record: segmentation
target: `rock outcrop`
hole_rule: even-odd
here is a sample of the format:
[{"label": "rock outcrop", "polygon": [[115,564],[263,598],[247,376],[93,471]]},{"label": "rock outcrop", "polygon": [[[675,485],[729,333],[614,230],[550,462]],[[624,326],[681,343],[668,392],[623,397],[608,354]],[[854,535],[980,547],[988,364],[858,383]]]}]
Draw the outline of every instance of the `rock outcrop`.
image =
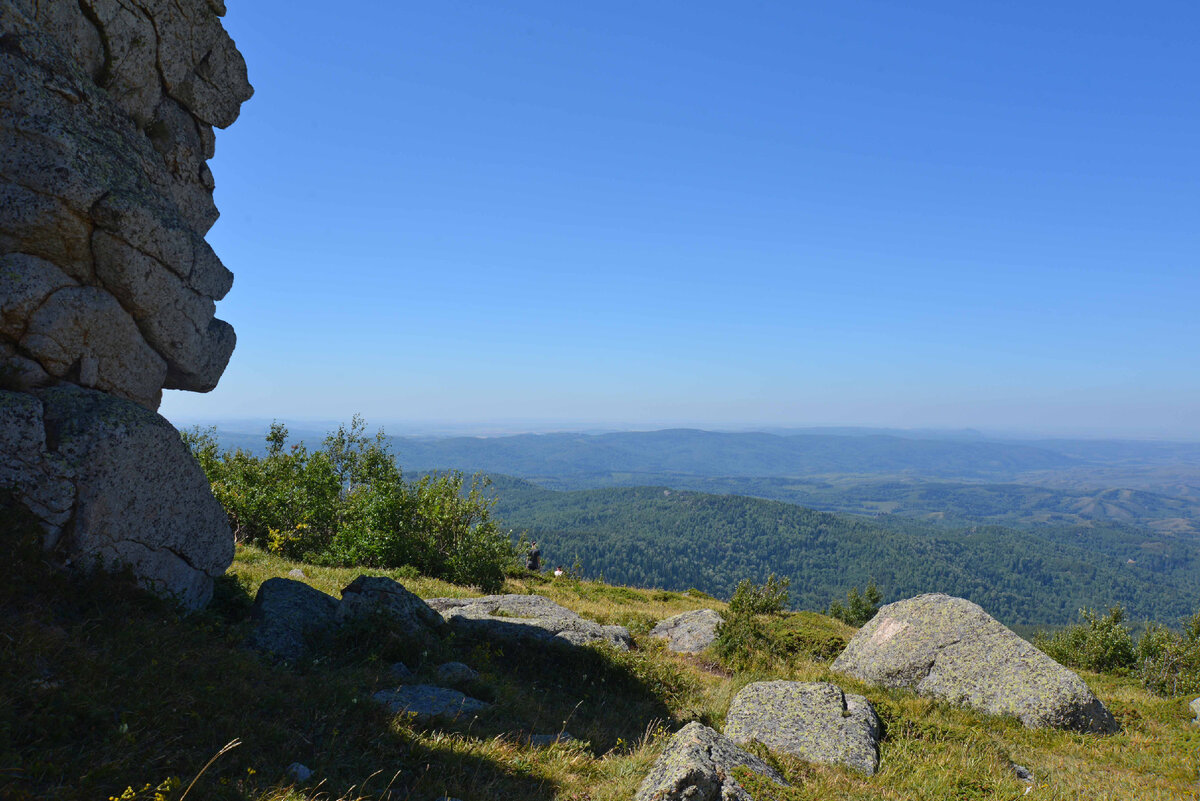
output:
[{"label": "rock outcrop", "polygon": [[697,722],[691,722],[677,732],[640,786],[634,801],[754,801],[735,777],[733,771],[735,767],[744,767],[782,786],[788,785],[780,774],[757,757],[744,751],[719,733]]},{"label": "rock outcrop", "polygon": [[928,594],[886,605],[858,632],[832,666],[832,670],[883,686],[910,688],[921,694],[972,707],[991,714],[1015,716],[1027,727],[1053,727],[1093,733],[1111,733],[1119,730],[1118,723],[1078,676],[1002,625],[974,603],[942,594]]},{"label": "rock outcrop", "polygon": [[575,645],[606,643],[621,650],[627,650],[633,645],[628,630],[621,626],[603,625],[584,619],[572,611],[541,595],[495,595],[476,598],[438,598],[428,599],[429,606],[438,611],[455,630],[496,639],[559,642]]},{"label": "rock outcrop", "polygon": [[[47,545],[67,564],[126,564],[148,586],[196,607],[211,595],[211,579],[232,561],[231,535],[207,488],[183,462],[190,458],[165,420],[155,415],[164,388],[206,391],[214,388],[234,348],[233,328],[215,317],[215,304],[231,287],[232,277],[203,238],[217,218],[207,160],[214,154],[214,128],[231,125],[251,91],[243,61],[221,24],[222,0],[0,0],[0,388],[17,394],[0,404],[0,441],[20,444],[21,451],[6,450],[0,469],[0,489],[13,490],[47,527]],[[63,404],[85,405],[87,417],[70,422],[71,448],[65,451],[53,432]]]},{"label": "rock outcrop", "polygon": [[867,775],[874,775],[879,765],[878,745],[880,734],[879,721],[870,703],[863,696],[847,695],[834,684],[784,681],[750,683],[734,697],[728,710],[724,732],[733,742],[742,745],[757,741],[773,751],[790,754],[803,760],[816,763],[845,765]]},{"label": "rock outcrop", "polygon": [[723,621],[719,613],[711,609],[700,609],[685,612],[659,622],[650,632],[651,637],[666,639],[666,648],[672,652],[693,654],[701,652],[713,644],[716,639],[716,628]]}]

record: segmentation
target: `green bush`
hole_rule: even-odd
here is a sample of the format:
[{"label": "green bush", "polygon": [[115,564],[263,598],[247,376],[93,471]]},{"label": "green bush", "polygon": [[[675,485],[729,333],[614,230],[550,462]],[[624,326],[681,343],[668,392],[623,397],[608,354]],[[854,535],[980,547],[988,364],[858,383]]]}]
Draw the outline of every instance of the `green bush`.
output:
[{"label": "green bush", "polygon": [[790,579],[786,578],[780,579],[772,572],[764,584],[758,586],[748,579],[743,579],[736,587],[729,604],[729,612],[733,614],[767,614],[780,612],[788,603]]},{"label": "green bush", "polygon": [[1139,676],[1144,686],[1157,693],[1170,696],[1200,693],[1200,612],[1190,618],[1181,633],[1176,633],[1163,626],[1151,624],[1139,640],[1136,657]]},{"label": "green bush", "polygon": [[236,537],[292,558],[321,563],[387,568],[410,566],[424,574],[495,592],[503,583],[505,569],[514,558],[513,544],[491,518],[492,503],[483,496],[487,481],[475,476],[468,487],[459,471],[424,477],[415,482],[405,481],[381,431],[372,438],[365,435],[363,418],[355,415],[349,427],[343,425],[326,437],[320,450],[310,451],[301,443],[287,448],[288,430],[281,424],[273,423],[266,438],[267,454],[261,458],[241,450],[221,453],[213,429],[194,429],[182,434],[209,479],[215,496],[224,506]]},{"label": "green bush", "polygon": [[1131,632],[1124,624],[1124,609],[1118,605],[1109,609],[1107,615],[1101,616],[1089,609],[1079,610],[1084,622],[1063,629],[1050,636],[1040,631],[1034,638],[1034,645],[1060,663],[1097,672],[1123,672],[1133,667],[1137,660],[1137,652]]},{"label": "green bush", "polygon": [[847,601],[845,605],[836,600],[832,602],[826,614],[852,626],[861,627],[875,616],[883,599],[872,578],[861,595],[857,587],[853,587],[847,594]]},{"label": "green bush", "polygon": [[748,579],[742,580],[737,586],[726,610],[721,612],[722,620],[717,627],[714,648],[718,656],[727,664],[736,669],[746,668],[757,655],[768,655],[772,653],[771,640],[759,615],[778,614],[787,605],[790,580],[786,578],[780,579],[772,573],[764,584],[758,585]]}]

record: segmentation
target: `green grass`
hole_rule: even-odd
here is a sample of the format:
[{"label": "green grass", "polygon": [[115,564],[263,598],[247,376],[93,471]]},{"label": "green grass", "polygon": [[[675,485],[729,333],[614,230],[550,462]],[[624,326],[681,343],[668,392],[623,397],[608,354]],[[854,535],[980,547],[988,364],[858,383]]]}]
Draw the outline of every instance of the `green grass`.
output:
[{"label": "green grass", "polygon": [[[502,799],[614,801],[630,798],[665,744],[665,733],[694,718],[719,728],[730,699],[745,683],[768,678],[833,681],[872,700],[886,728],[879,774],[870,778],[836,768],[812,766],[763,753],[794,782],[790,791],[754,785],[756,799],[1019,799],[1028,787],[1012,774],[1011,761],[1033,770],[1038,782],[1028,797],[1044,799],[1196,799],[1200,728],[1191,725],[1186,698],[1157,698],[1126,677],[1081,674],[1125,726],[1112,738],[1025,729],[1012,720],[984,716],[904,693],[869,687],[829,672],[828,660],[854,630],[813,612],[780,616],[767,622],[772,639],[794,645],[732,674],[708,656],[673,656],[644,635],[652,621],[692,608],[723,605],[704,597],[531,575],[509,578],[504,591],[541,593],[593,620],[629,623],[639,648],[626,654],[607,649],[536,650],[456,638],[420,651],[380,630],[358,628],[337,636],[334,649],[314,662],[279,667],[240,648],[254,591],[265,580],[300,566],[308,583],[335,596],[359,571],[296,564],[261,551],[242,547],[210,610],[185,618],[121,580],[69,578],[39,564],[37,552],[21,548],[21,528],[10,521],[3,531],[11,541],[0,600],[0,797],[7,799],[103,799],[175,777],[184,787],[229,740],[241,740],[202,775],[188,800],[300,801],[304,799]],[[482,673],[470,690],[495,704],[476,720],[442,728],[418,726],[371,703],[370,692],[390,685],[388,665],[399,658],[426,676],[438,662],[458,658]],[[422,597],[479,594],[466,587],[391,573]],[[520,734],[565,731],[583,741],[541,748],[522,744]],[[283,771],[296,760],[314,770],[314,781],[294,788]]]}]

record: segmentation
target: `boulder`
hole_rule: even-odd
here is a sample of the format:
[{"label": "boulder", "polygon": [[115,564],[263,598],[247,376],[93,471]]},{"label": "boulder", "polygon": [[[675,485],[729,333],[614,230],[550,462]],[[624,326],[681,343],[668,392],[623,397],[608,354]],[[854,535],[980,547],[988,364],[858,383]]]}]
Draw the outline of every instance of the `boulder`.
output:
[{"label": "boulder", "polygon": [[211,599],[214,578],[223,574],[233,559],[233,538],[224,509],[213,497],[203,472],[169,421],[139,405],[99,392],[62,384],[30,394],[0,391],[0,486],[11,486],[47,528],[46,547],[59,562],[84,569],[127,567],[144,586],[193,610]]},{"label": "boulder", "polygon": [[337,621],[341,623],[370,614],[382,614],[390,618],[403,635],[413,637],[421,637],[445,627],[442,617],[419,597],[397,582],[387,577],[360,575],[342,590],[342,597],[336,612]]},{"label": "boulder", "polygon": [[721,734],[697,722],[691,722],[677,732],[640,786],[635,796],[635,801],[754,801],[732,774],[735,767],[744,767],[782,786],[788,785],[780,774],[757,757],[744,751]]},{"label": "boulder", "polygon": [[832,666],[833,670],[884,687],[909,688],[920,694],[971,707],[990,714],[1014,716],[1029,728],[1052,727],[1092,733],[1114,733],[1121,727],[1080,678],[995,620],[974,603],[942,594],[928,594],[886,605],[858,632]]},{"label": "boulder", "polygon": [[1190,702],[1189,707],[1193,715],[1193,723],[1200,723],[1200,698],[1196,698]]},{"label": "boulder", "polygon": [[700,609],[685,612],[659,622],[650,632],[650,636],[667,640],[666,648],[672,652],[696,654],[711,646],[716,640],[716,628],[722,621],[720,614],[713,609]]},{"label": "boulder", "polygon": [[246,642],[247,647],[268,653],[282,659],[294,660],[307,656],[314,638],[330,630],[336,623],[337,600],[303,582],[277,577],[266,580],[258,589],[251,615],[255,625]]},{"label": "boulder", "polygon": [[428,605],[439,612],[455,630],[502,640],[529,640],[583,645],[597,643],[606,643],[621,650],[627,650],[633,645],[628,630],[621,626],[603,625],[584,619],[572,611],[541,595],[495,595],[476,598],[434,598],[427,601]]},{"label": "boulder", "polygon": [[438,666],[436,670],[436,678],[439,683],[451,685],[462,684],[476,680],[479,676],[478,672],[462,662],[448,662]]},{"label": "boulder", "polygon": [[733,698],[727,714],[724,733],[732,742],[742,745],[757,741],[773,751],[789,754],[808,762],[844,765],[867,775],[874,775],[879,764],[878,745],[881,725],[871,705],[863,696],[846,694],[834,684],[783,681],[749,683]]},{"label": "boulder", "polygon": [[383,690],[375,693],[372,698],[393,713],[404,713],[410,715],[418,722],[427,723],[439,718],[453,720],[465,716],[469,718],[491,706],[487,703],[467,696],[455,690],[429,685],[408,685],[392,690]]}]

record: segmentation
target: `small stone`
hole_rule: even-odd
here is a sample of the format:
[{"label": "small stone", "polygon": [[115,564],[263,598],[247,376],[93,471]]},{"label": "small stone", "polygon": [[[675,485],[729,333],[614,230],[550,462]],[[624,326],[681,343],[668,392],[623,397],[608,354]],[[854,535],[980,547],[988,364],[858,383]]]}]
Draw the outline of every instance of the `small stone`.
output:
[{"label": "small stone", "polygon": [[464,716],[469,718],[489,708],[490,704],[467,696],[455,690],[429,685],[410,685],[391,690],[382,690],[372,695],[373,700],[384,705],[391,713],[405,713],[414,717],[417,722],[425,723],[440,718],[454,720]]},{"label": "small stone", "polygon": [[299,580],[307,579],[308,577],[301,568],[294,568],[287,573],[288,577]]},{"label": "small stone", "polygon": [[307,781],[312,777],[313,773],[308,767],[298,762],[293,762],[287,767],[286,772],[288,776],[296,781],[301,782]]},{"label": "small stone", "polygon": [[473,681],[479,677],[478,672],[462,662],[449,662],[438,666],[436,673],[437,681],[444,684],[454,685]]},{"label": "small stone", "polygon": [[1190,702],[1189,707],[1194,717],[1192,722],[1200,724],[1200,698],[1196,698]]},{"label": "small stone", "polygon": [[1028,784],[1032,784],[1036,781],[1034,775],[1025,767],[1012,762],[1011,768],[1012,767],[1014,774],[1018,779]]},{"label": "small stone", "polygon": [[412,672],[404,662],[396,662],[389,666],[389,673],[395,678],[401,681],[406,681],[412,678],[414,674]]}]

